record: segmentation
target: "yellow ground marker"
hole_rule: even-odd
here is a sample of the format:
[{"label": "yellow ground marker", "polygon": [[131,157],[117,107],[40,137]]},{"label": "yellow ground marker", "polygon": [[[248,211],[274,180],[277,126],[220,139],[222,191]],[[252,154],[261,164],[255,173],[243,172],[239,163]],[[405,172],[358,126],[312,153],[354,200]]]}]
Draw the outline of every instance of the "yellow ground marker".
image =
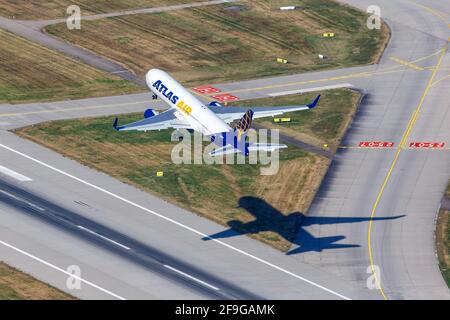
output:
[{"label": "yellow ground marker", "polygon": [[164,173],[163,171],[159,171],[156,173],[157,177],[161,177],[165,174]]},{"label": "yellow ground marker", "polygon": [[333,37],[336,35],[333,33],[323,33],[323,37]]},{"label": "yellow ground marker", "polygon": [[275,60],[279,63],[282,63],[286,64],[288,61],[285,59],[281,58],[277,58],[277,60]]},{"label": "yellow ground marker", "polygon": [[418,105],[410,119],[406,129],[403,135],[399,145],[397,148],[397,152],[386,176],[381,187],[375,202],[372,208],[368,229],[368,233],[367,238],[370,264],[372,271],[372,273],[382,296],[386,300],[388,299],[381,285],[380,281],[377,277],[373,260],[373,256],[371,242],[371,236],[373,219],[380,200],[383,194],[387,184],[398,161],[398,159],[403,149],[405,144],[411,133],[411,131],[415,124],[417,120],[425,99],[431,87],[440,65],[447,50],[446,46],[442,51],[436,67],[433,72]]},{"label": "yellow ground marker", "polygon": [[276,123],[285,122],[291,122],[291,118],[274,118],[274,122]]}]

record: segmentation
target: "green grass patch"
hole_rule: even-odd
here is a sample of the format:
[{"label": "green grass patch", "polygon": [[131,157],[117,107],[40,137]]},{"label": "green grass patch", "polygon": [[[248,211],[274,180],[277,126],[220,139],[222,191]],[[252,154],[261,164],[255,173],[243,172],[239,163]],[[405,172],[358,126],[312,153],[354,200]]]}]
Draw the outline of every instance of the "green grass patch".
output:
[{"label": "green grass patch", "polygon": [[[446,208],[442,208],[438,214],[436,226],[436,245],[439,262],[439,266],[445,281],[450,289],[450,211]],[[445,192],[444,198],[450,199],[450,181]]]},{"label": "green grass patch", "polygon": [[450,289],[450,211],[441,209],[438,215],[436,231],[436,244],[439,262],[439,266],[444,279],[449,287]]},{"label": "green grass patch", "polygon": [[[309,111],[297,112],[285,114],[275,118],[291,118],[291,122],[279,123],[274,123],[272,118],[257,119],[256,122],[267,127],[280,129],[281,132],[321,147],[326,143],[332,148],[337,146],[341,139],[348,125],[356,111],[356,103],[359,99],[360,95],[358,92],[347,89],[336,89],[323,91],[317,107]],[[234,103],[230,103],[230,105],[236,105],[247,106],[250,108],[257,106],[272,105],[276,106],[306,104],[312,102],[318,93],[308,93],[302,95],[298,94],[252,100],[239,101]]]}]

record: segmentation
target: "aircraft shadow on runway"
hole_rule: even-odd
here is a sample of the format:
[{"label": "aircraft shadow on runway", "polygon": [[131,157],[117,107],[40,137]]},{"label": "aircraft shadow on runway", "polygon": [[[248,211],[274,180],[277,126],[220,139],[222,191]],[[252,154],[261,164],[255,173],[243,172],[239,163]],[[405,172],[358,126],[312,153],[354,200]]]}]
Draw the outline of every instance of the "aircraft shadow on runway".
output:
[{"label": "aircraft shadow on runway", "polygon": [[[343,235],[323,237],[315,237],[304,228],[308,226],[317,225],[350,223],[365,222],[370,221],[370,217],[309,217],[299,212],[295,212],[285,215],[260,198],[247,196],[239,199],[238,207],[242,208],[254,216],[255,220],[245,223],[238,220],[233,220],[228,222],[230,229],[225,230],[209,236],[202,238],[205,241],[214,239],[227,238],[237,236],[244,234],[254,234],[265,231],[271,231],[277,233],[285,239],[298,247],[286,253],[289,255],[313,251],[319,252],[330,249],[361,247],[357,244],[341,244],[335,243],[346,238]],[[404,215],[399,215],[390,217],[374,217],[372,221],[387,220],[393,220],[406,216]]]}]

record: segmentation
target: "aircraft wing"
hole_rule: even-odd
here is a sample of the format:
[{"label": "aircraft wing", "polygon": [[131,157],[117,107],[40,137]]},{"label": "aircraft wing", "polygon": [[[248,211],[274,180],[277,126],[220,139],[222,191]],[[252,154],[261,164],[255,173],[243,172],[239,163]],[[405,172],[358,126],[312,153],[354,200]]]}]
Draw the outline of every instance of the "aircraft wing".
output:
[{"label": "aircraft wing", "polygon": [[[253,112],[253,118],[260,118],[272,116],[276,116],[281,115],[285,113],[311,109],[315,107],[320,99],[320,95],[318,95],[312,103],[304,105],[299,105],[267,107],[262,106],[260,107],[256,106],[251,108]],[[209,108],[220,118],[227,123],[230,123],[241,118],[244,113],[250,108],[248,107],[232,107],[214,106]]]},{"label": "aircraft wing", "polygon": [[179,129],[180,128],[190,129],[191,125],[186,121],[178,119],[175,115],[176,109],[170,109],[166,111],[151,117],[147,118],[131,123],[119,126],[118,123],[118,119],[116,118],[113,125],[114,129],[118,131],[135,130],[142,131],[159,130],[171,128]]}]

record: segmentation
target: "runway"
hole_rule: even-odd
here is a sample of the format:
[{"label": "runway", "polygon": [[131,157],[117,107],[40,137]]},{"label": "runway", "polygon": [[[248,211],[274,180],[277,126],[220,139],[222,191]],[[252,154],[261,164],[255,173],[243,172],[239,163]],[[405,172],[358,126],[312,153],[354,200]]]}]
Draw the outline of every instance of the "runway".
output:
[{"label": "runway", "polygon": [[[205,241],[201,239],[222,230],[221,226],[185,211],[137,189],[123,184],[108,176],[82,166],[57,154],[7,132],[1,132],[2,165],[32,180],[18,183],[14,178],[1,177],[9,183],[2,183],[0,201],[2,205],[1,240],[28,252],[64,269],[72,265],[78,265],[87,279],[126,299],[165,298],[211,298],[211,292],[197,292],[198,288],[192,289],[193,281],[189,281],[186,289],[186,279],[178,277],[165,280],[165,276],[154,270],[147,260],[155,259],[219,289],[213,294],[228,298],[248,297],[301,299],[343,299],[367,294],[331,275],[304,264],[299,264],[280,252],[246,237],[240,237],[224,241]],[[28,272],[66,291],[66,274],[57,282],[46,266],[28,269],[29,263],[20,264],[21,259],[30,260],[0,245],[2,257],[7,257],[6,262],[23,268]],[[133,255],[133,251],[149,251],[143,262]],[[108,241],[86,232],[76,226],[82,226],[114,242]],[[70,292],[84,298],[96,298],[80,292]],[[43,218],[37,207],[50,211]],[[7,146],[14,145],[14,149]]]},{"label": "runway", "polygon": [[[411,142],[435,141],[450,146],[450,56],[448,50],[450,8],[428,1],[347,1],[363,10],[375,3],[382,8],[382,16],[391,28],[392,38],[379,64],[375,65],[222,84],[210,85],[243,99],[271,96],[294,90],[349,84],[365,93],[359,110],[337,154],[308,214],[311,219],[325,217],[385,217],[404,216],[398,219],[329,224],[311,223],[303,229],[317,238],[341,236],[340,244],[355,244],[359,247],[322,250],[320,240],[311,240],[301,231],[296,242],[318,250],[288,256],[244,236],[218,241],[201,241],[202,236],[222,231],[222,227],[63,157],[51,151],[19,138],[5,130],[51,120],[125,113],[163,107],[146,93],[132,95],[50,103],[35,103],[23,105],[0,105],[0,144],[1,165],[32,180],[23,182],[0,172],[0,189],[52,212],[61,211],[74,222],[60,221],[50,214],[45,216],[13,197],[0,193],[0,240],[39,257],[65,270],[70,265],[79,265],[86,279],[122,298],[182,298],[205,299],[209,298],[336,299],[450,299],[450,293],[439,272],[434,247],[434,219],[450,175],[450,150],[414,149],[408,147]],[[67,290],[67,275],[1,244],[0,251],[5,261],[81,298],[118,298],[92,286],[82,285],[82,290]],[[395,147],[386,149],[358,149],[360,141],[391,141]],[[184,270],[191,276],[220,290],[214,289],[168,268],[165,264]],[[78,227],[79,224],[132,250],[133,252]],[[375,275],[375,287],[368,288],[368,282]],[[134,253],[135,247],[146,252],[142,255]]]}]

